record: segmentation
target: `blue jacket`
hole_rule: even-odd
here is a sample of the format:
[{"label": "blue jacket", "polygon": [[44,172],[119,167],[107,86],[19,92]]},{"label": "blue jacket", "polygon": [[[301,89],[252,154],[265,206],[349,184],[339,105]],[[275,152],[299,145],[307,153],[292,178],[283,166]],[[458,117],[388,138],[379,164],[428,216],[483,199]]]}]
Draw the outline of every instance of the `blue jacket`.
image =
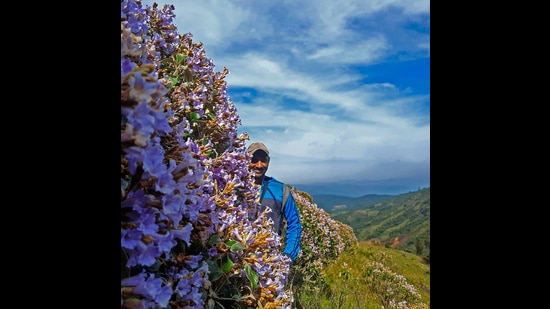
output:
[{"label": "blue jacket", "polygon": [[[267,205],[273,210],[268,214],[274,222],[274,226],[279,235],[282,235],[284,226],[283,225],[283,215],[285,216],[287,223],[286,235],[284,241],[285,245],[283,253],[289,255],[293,261],[295,261],[300,251],[300,243],[302,228],[298,209],[293,198],[292,194],[289,194],[283,213],[282,209],[283,189],[283,183],[272,177],[265,176],[260,190],[261,198],[260,196],[261,206],[260,211],[264,211]],[[263,189],[267,182],[267,188]]]}]

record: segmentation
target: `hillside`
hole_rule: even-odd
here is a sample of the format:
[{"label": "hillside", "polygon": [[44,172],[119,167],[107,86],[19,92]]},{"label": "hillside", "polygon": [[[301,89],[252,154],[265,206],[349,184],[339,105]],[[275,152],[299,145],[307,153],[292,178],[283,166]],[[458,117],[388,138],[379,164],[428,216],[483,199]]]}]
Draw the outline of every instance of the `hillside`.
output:
[{"label": "hillside", "polygon": [[[405,252],[373,245],[366,242],[360,242],[357,247],[345,250],[334,262],[327,265],[317,279],[318,284],[311,284],[295,286],[296,304],[298,309],[331,309],[336,308],[349,309],[408,308],[426,309],[430,307],[430,264],[417,255]],[[399,307],[390,305],[392,300],[400,303]],[[376,267],[378,272],[368,272]],[[368,274],[380,274],[377,278]]]},{"label": "hillside", "polygon": [[[329,211],[332,218],[352,227],[356,236],[359,241],[367,241],[374,244],[378,244],[424,256],[429,258],[430,244],[430,187],[415,192],[411,192],[391,197],[381,198],[374,202],[369,202],[346,209]],[[343,199],[342,201],[350,201]]]}]

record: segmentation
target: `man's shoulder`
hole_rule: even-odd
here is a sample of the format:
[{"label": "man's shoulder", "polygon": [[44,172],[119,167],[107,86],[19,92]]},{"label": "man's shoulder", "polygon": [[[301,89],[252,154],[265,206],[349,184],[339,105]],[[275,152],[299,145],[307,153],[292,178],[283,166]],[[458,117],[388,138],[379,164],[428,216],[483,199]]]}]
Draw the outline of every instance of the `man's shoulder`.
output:
[{"label": "man's shoulder", "polygon": [[275,186],[283,190],[283,201],[287,201],[286,200],[290,194],[291,189],[290,185],[287,184],[272,177],[270,177],[269,182],[271,186]]},{"label": "man's shoulder", "polygon": [[269,182],[275,184],[280,184],[281,186],[285,184],[284,183],[280,181],[273,177],[269,177]]}]

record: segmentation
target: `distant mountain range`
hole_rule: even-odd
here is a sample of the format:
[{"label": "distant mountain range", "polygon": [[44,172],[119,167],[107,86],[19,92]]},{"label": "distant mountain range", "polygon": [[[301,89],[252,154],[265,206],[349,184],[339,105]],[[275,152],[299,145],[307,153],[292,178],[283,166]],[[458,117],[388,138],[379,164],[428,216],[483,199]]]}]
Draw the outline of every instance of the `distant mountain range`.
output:
[{"label": "distant mountain range", "polygon": [[338,210],[349,210],[355,207],[366,204],[389,198],[395,195],[384,195],[370,194],[360,197],[351,197],[335,195],[327,194],[316,194],[312,196],[314,201],[317,205],[317,207],[321,208],[327,212],[331,213],[330,212]]},{"label": "distant mountain range", "polygon": [[313,196],[323,194],[351,197],[361,197],[367,195],[397,195],[415,191],[429,186],[429,182],[426,186],[416,186],[417,182],[412,180],[405,180],[401,179],[397,185],[395,180],[379,181],[372,181],[362,180],[353,181],[349,180],[330,183],[298,184],[286,181],[298,190],[307,192]]}]

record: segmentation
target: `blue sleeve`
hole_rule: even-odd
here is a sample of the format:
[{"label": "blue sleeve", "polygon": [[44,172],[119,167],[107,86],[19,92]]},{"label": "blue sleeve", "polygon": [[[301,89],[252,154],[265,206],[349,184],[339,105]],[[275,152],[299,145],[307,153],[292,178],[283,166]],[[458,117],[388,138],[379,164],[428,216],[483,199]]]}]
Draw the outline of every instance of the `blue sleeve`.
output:
[{"label": "blue sleeve", "polygon": [[284,208],[284,214],[286,218],[287,222],[287,226],[285,243],[285,247],[283,253],[290,255],[293,261],[295,261],[300,251],[300,241],[301,237],[302,227],[300,220],[299,212],[292,195],[290,193],[286,204]]}]

